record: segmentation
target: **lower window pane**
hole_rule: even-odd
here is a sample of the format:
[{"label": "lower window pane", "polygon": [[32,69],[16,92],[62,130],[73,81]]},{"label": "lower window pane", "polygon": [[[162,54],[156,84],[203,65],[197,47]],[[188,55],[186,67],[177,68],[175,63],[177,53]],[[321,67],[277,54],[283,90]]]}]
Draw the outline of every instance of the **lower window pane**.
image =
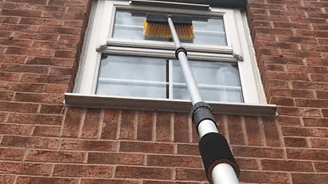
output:
[{"label": "lower window pane", "polygon": [[99,80],[97,88],[97,94],[108,95],[124,96],[137,97],[142,97],[161,98],[166,98],[166,85],[152,84],[146,84],[126,83],[114,83],[100,82]]},{"label": "lower window pane", "polygon": [[[207,101],[211,101],[230,102],[237,102],[242,103],[243,101],[243,99],[242,94],[240,89],[209,89],[199,88],[199,90],[203,100]],[[174,86],[173,89],[173,98],[176,99],[190,99],[189,93],[187,87],[185,86]]]}]

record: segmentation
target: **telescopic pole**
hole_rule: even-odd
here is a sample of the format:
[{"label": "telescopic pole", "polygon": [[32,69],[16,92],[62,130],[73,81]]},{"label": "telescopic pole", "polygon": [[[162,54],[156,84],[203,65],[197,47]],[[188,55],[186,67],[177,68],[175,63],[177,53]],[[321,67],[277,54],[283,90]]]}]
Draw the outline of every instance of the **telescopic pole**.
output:
[{"label": "telescopic pole", "polygon": [[199,145],[200,151],[205,169],[206,175],[210,183],[215,184],[239,184],[239,181],[237,175],[239,175],[239,168],[230,150],[228,143],[224,137],[218,131],[211,107],[207,103],[203,102],[189,65],[187,57],[187,51],[182,47],[173,23],[172,19],[169,15],[167,18],[173,39],[176,46],[175,54],[181,65],[185,78],[192,103],[192,120],[195,125],[198,132],[200,138]]}]

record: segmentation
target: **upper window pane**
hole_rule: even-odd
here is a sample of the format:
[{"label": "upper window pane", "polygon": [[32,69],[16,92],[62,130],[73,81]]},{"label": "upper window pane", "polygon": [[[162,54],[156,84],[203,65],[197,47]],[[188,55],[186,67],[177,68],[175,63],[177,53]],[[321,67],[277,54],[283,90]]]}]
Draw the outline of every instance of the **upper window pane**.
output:
[{"label": "upper window pane", "polygon": [[[168,42],[173,40],[171,38],[157,37],[148,37],[144,36],[144,23],[149,15],[154,13],[148,12],[139,12],[131,10],[117,10],[115,16],[115,21],[113,33],[112,37],[115,38],[124,39],[145,40],[168,41]],[[186,39],[180,38],[182,42],[192,43],[202,45],[207,45],[226,46],[227,44],[224,26],[223,18],[220,16],[213,17],[215,16],[208,17],[204,16],[203,17],[192,15],[188,15],[188,18],[192,18],[192,22],[194,38],[192,39]],[[175,16],[181,16],[179,15],[172,15]]]}]

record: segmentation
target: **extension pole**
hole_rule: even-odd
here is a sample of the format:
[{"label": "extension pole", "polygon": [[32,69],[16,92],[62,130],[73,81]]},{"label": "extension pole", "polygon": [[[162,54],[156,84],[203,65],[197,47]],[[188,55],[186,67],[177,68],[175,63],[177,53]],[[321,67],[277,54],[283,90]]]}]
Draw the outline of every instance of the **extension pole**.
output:
[{"label": "extension pole", "polygon": [[192,104],[192,118],[198,132],[200,139],[199,143],[200,151],[205,169],[206,175],[210,183],[215,184],[240,184],[237,176],[239,173],[239,168],[231,152],[228,144],[226,140],[218,131],[211,107],[207,103],[203,102],[189,65],[188,60],[186,55],[187,51],[182,47],[176,31],[171,17],[170,16],[167,18],[172,36],[176,46],[175,54],[181,65],[185,78],[188,90],[191,98]]}]

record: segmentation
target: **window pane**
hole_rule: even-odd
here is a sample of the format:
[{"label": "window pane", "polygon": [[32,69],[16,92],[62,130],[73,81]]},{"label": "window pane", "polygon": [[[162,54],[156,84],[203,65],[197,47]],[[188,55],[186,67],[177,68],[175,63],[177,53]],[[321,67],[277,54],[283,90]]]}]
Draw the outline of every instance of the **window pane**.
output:
[{"label": "window pane", "polygon": [[99,78],[109,78],[124,79],[143,80],[160,81],[165,82],[166,78],[166,64],[165,59],[148,58],[140,57],[133,57],[111,56],[106,56],[104,55],[100,65]]},{"label": "window pane", "polygon": [[[225,33],[224,24],[222,17],[210,17],[190,15],[173,15],[173,22],[174,20],[174,16],[179,17],[187,17],[192,19],[192,23],[194,28],[194,39],[181,39],[181,42],[193,43],[203,45],[210,45],[227,46]],[[113,38],[127,39],[144,40],[168,41],[172,41],[172,38],[158,37],[145,37],[143,33],[144,23],[148,14],[155,15],[151,12],[140,12],[129,10],[116,10],[115,21],[113,33]],[[158,14],[165,15],[165,13],[156,13]]]},{"label": "window pane", "polygon": [[166,86],[164,85],[144,84],[124,83],[123,82],[117,83],[112,83],[100,82],[99,80],[97,88],[97,94],[108,95],[124,96],[141,97],[163,98],[167,97],[166,96]]},{"label": "window pane", "polygon": [[[219,85],[230,86],[240,86],[240,81],[239,72],[237,67],[237,63],[212,62],[211,62],[190,61],[189,64],[196,80],[197,84]],[[184,75],[183,74],[182,69],[178,60],[174,60],[173,63],[173,82],[178,83],[185,83]]]},{"label": "window pane", "polygon": [[[242,93],[240,89],[209,89],[199,88],[199,91],[201,95],[203,100],[207,101],[211,101],[230,102],[243,102],[243,100]],[[174,85],[173,90],[173,98],[176,99],[190,99],[189,93],[186,86],[178,86]]]},{"label": "window pane", "polygon": [[96,94],[127,96],[145,97],[164,98],[166,97],[166,61],[165,59],[146,58],[138,57],[131,57],[113,56],[103,55],[100,65]]}]

